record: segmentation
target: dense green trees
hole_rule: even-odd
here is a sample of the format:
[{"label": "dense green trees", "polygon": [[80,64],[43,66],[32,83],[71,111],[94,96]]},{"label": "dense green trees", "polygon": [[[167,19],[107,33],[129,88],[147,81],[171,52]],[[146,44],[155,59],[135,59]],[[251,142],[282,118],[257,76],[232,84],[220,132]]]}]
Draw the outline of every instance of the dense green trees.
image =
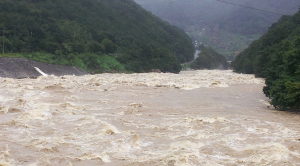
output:
[{"label": "dense green trees", "polygon": [[190,67],[193,69],[228,69],[229,65],[229,64],[224,56],[221,55],[212,48],[210,47],[205,47],[202,45],[199,46],[201,51],[195,61],[190,64]]},{"label": "dense green trees", "polygon": [[300,108],[300,36],[292,41],[285,40],[280,43],[279,47],[276,51],[271,58],[271,66],[267,69],[266,74],[266,85],[263,90],[266,95],[272,99],[271,104],[275,106],[275,108],[279,109],[294,108]]},{"label": "dense green trees", "polygon": [[254,73],[257,77],[266,77],[266,85],[263,90],[266,95],[273,101],[270,103],[278,109],[295,108],[300,108],[300,36],[300,11],[293,16],[283,16],[278,22],[270,27],[268,32],[259,39],[251,44],[248,49],[239,54],[232,63],[232,66],[236,72],[247,73]]},{"label": "dense green trees", "polygon": [[240,53],[232,63],[232,66],[236,72],[247,73],[252,73],[259,77],[266,77],[266,70],[273,65],[271,63],[271,58],[278,50],[283,40],[287,39],[291,40],[300,35],[300,21],[300,13],[298,13],[293,16],[284,16],[277,22],[279,23],[274,24],[270,27],[268,32],[259,39],[250,44],[250,45],[247,49]]},{"label": "dense green trees", "polygon": [[[38,52],[45,53],[45,57],[40,57],[41,59],[50,58],[48,62],[55,62],[59,59],[67,64],[72,65],[71,61],[81,61],[88,68],[92,70],[99,71],[101,59],[107,55],[117,59],[125,65],[128,70],[139,72],[145,72],[155,67],[166,71],[175,72],[179,72],[179,63],[193,58],[194,49],[190,38],[180,29],[170,25],[143,9],[132,0],[88,0],[84,1],[80,0],[6,0],[0,0],[0,29],[5,28],[5,52],[8,53],[34,53]],[[149,52],[142,49],[146,49],[151,45],[155,51]],[[160,62],[159,65],[155,64],[156,60]],[[46,54],[51,54],[51,56],[46,56]],[[34,59],[39,60],[38,56]],[[44,54],[35,54],[42,56]]]}]

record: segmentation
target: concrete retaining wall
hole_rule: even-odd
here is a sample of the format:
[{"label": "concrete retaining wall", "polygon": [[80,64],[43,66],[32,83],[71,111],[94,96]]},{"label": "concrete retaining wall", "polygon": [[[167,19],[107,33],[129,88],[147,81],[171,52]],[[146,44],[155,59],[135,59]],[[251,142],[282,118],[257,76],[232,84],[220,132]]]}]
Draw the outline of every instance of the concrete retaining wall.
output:
[{"label": "concrete retaining wall", "polygon": [[34,78],[42,75],[33,67],[37,67],[45,73],[49,75],[61,76],[64,75],[74,75],[79,76],[88,74],[87,72],[80,68],[71,66],[60,65],[56,65],[39,62],[30,60],[23,58],[10,58],[4,57],[0,58],[0,77],[17,78]]}]

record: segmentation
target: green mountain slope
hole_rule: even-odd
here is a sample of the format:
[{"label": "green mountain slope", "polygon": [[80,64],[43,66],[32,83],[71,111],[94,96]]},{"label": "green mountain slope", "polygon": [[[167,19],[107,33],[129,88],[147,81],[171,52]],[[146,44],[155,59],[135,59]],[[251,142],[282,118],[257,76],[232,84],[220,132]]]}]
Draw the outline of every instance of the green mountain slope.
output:
[{"label": "green mountain slope", "polygon": [[[268,31],[268,28],[280,18],[280,15],[260,11],[241,7],[219,2],[215,0],[138,0],[134,0],[146,9],[163,19],[185,30],[193,40],[197,40],[199,44],[203,43],[204,45],[212,47],[221,54],[227,56],[228,59],[234,59],[235,55],[247,48],[249,44]],[[237,4],[268,11],[287,15],[291,15],[297,12],[300,2],[299,0],[291,0],[287,1],[277,0],[266,0],[262,1],[244,0],[224,0],[224,1]]]},{"label": "green mountain slope", "polygon": [[[179,72],[180,68],[179,62],[189,61],[193,59],[194,49],[190,38],[186,35],[184,31],[171,25],[148,12],[131,0],[23,0],[0,0],[0,27],[5,29],[5,52],[16,53],[31,53],[27,57],[33,59],[56,63],[75,65],[94,71],[101,71],[106,63],[102,61],[114,61],[112,64],[120,63],[124,65],[127,70],[138,72],[142,72],[149,71],[153,68],[157,68],[163,71],[175,72]],[[120,62],[113,60],[116,59]]]},{"label": "green mountain slope", "polygon": [[205,47],[202,45],[200,45],[199,48],[201,51],[195,61],[190,64],[190,67],[193,69],[228,69],[229,65],[229,64],[226,59],[223,55],[221,55],[212,48],[210,47]]},{"label": "green mountain slope", "polygon": [[253,73],[257,76],[266,78],[266,87],[264,87],[264,93],[272,99],[272,103],[277,109],[294,108],[300,108],[300,12],[299,12],[292,16],[283,16],[277,23],[272,25],[267,33],[258,40],[253,42],[247,49],[238,55],[232,63],[232,66],[236,72],[247,73]]}]

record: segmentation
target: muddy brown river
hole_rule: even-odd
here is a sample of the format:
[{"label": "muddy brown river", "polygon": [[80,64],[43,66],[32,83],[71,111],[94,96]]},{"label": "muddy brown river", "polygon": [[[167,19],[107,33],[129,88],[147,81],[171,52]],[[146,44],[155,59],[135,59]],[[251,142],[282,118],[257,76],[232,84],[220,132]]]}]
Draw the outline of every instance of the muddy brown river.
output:
[{"label": "muddy brown river", "polygon": [[107,74],[80,76],[65,76],[61,77],[49,76],[43,76],[36,79],[18,79],[0,78],[0,166],[96,166],[100,165],[115,166],[217,166],[223,165],[234,166],[238,165],[245,166],[267,165],[278,166],[300,166],[300,116],[296,113],[276,111],[269,105],[268,100],[261,91],[265,81],[251,75],[237,74],[230,71],[202,70],[183,72],[179,74],[161,73],[129,74]]}]

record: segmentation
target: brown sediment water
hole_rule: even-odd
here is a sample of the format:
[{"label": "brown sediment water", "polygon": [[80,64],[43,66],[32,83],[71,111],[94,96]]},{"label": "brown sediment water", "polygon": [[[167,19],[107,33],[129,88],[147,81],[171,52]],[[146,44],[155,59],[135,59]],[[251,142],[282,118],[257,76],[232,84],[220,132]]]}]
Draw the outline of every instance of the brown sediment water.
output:
[{"label": "brown sediment water", "polygon": [[60,166],[102,165],[117,166],[121,165],[128,166],[159,166],[163,165],[172,166],[190,166],[199,165],[208,166],[227,165],[231,166],[240,165],[300,165],[300,119],[299,114],[295,113],[277,111],[270,107],[267,99],[261,91],[265,81],[251,75],[237,74],[230,71],[203,70],[184,72],[179,74],[161,73],[129,74],[108,74],[58,77],[52,76],[39,77],[35,79],[20,79],[0,78],[0,166],[16,165],[33,166],[55,165]]}]

